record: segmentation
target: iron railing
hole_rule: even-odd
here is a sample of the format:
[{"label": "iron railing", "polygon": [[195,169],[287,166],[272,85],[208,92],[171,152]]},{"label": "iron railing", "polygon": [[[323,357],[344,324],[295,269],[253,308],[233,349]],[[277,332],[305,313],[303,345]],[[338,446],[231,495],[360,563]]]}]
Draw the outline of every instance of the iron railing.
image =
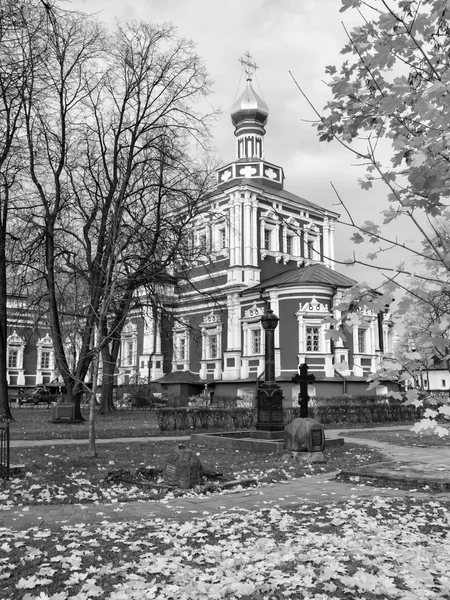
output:
[{"label": "iron railing", "polygon": [[9,479],[10,473],[10,426],[9,421],[5,421],[7,422],[0,423],[0,478]]}]

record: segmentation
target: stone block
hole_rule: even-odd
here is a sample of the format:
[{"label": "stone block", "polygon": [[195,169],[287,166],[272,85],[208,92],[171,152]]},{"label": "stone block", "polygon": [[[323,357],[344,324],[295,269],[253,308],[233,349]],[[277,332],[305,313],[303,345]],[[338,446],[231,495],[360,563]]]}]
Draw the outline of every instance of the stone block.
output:
[{"label": "stone block", "polygon": [[203,471],[201,462],[194,452],[183,445],[179,445],[169,456],[163,470],[164,483],[167,485],[177,487],[181,489],[189,489],[202,483],[202,475]]},{"label": "stone block", "polygon": [[296,452],[323,452],[325,445],[325,438],[324,427],[316,420],[308,418],[296,418],[284,428],[284,446],[285,450],[290,450]]},{"label": "stone block", "polygon": [[307,464],[322,464],[327,462],[327,460],[323,453],[324,452],[297,452],[289,450],[285,450],[282,454],[282,458],[288,460],[293,459],[300,463]]}]

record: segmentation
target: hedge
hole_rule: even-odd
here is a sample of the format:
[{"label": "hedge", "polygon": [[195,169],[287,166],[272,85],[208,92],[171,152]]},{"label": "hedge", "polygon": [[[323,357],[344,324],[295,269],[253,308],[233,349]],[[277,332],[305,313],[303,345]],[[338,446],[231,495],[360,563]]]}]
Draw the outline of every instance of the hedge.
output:
[{"label": "hedge", "polygon": [[[257,418],[257,410],[248,408],[218,408],[214,407],[207,407],[165,408],[156,410],[159,431],[180,431],[194,429],[249,429],[255,426]],[[417,420],[422,417],[424,409],[408,405],[383,403],[385,404],[341,404],[319,405],[315,407],[309,407],[309,417],[314,418],[324,425],[361,424],[387,422],[397,422]],[[284,426],[295,418],[300,416],[300,406],[283,409]]]},{"label": "hedge", "polygon": [[180,431],[192,429],[248,429],[254,427],[256,420],[256,409],[246,408],[230,408],[200,407],[187,407],[183,408],[169,408],[159,409],[156,411],[159,429],[161,432],[168,431]]}]

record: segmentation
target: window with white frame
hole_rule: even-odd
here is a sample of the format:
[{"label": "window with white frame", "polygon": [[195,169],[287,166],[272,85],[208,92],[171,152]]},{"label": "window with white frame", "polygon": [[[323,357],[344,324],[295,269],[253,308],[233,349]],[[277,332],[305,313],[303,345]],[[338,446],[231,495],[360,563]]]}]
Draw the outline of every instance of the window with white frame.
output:
[{"label": "window with white frame", "polygon": [[124,326],[121,338],[121,366],[126,367],[137,366],[137,325],[131,322],[130,322]]},{"label": "window with white frame", "polygon": [[262,353],[262,332],[260,328],[258,329],[252,329],[250,332],[250,353],[254,355],[258,355]]},{"label": "window with white frame", "polygon": [[305,330],[306,352],[321,352],[321,327],[317,326],[307,325]]},{"label": "window with white frame", "polygon": [[272,248],[272,229],[266,228],[264,228],[264,238],[263,242],[264,246],[264,249],[271,250]]},{"label": "window with white frame", "polygon": [[209,238],[208,231],[205,227],[199,227],[194,236],[194,242],[197,252],[203,253],[208,250],[208,242]]},{"label": "window with white frame", "polygon": [[7,360],[8,368],[13,369],[23,369],[23,356],[25,344],[24,340],[15,332],[7,338]]},{"label": "window with white frame", "polygon": [[215,360],[221,358],[222,348],[222,329],[223,325],[221,321],[220,315],[211,310],[211,313],[205,315],[201,323],[202,341],[202,360]]},{"label": "window with white frame", "polygon": [[223,227],[219,228],[218,233],[218,248],[220,249],[224,249],[227,247],[226,236],[226,230],[224,225]]},{"label": "window with white frame", "polygon": [[52,341],[48,333],[44,338],[38,340],[37,345],[37,367],[38,371],[48,370],[47,371],[53,370],[54,366],[54,353]]},{"label": "window with white frame", "polygon": [[213,359],[218,357],[218,336],[216,335],[209,335],[208,338],[208,358],[209,358]]},{"label": "window with white frame", "polygon": [[19,368],[18,363],[19,354],[19,350],[16,348],[9,348],[8,351],[8,368],[15,368],[15,369]]},{"label": "window with white frame", "polygon": [[187,341],[184,335],[179,334],[175,336],[175,356],[176,360],[184,361],[187,357]]},{"label": "window with white frame", "polygon": [[442,383],[442,387],[445,388],[446,386],[446,380],[444,379],[440,382]]},{"label": "window with white frame", "polygon": [[358,353],[366,353],[367,351],[367,329],[363,328],[358,328],[357,333],[357,345]]},{"label": "window with white frame", "polygon": [[286,253],[291,255],[294,254],[294,236],[290,235],[287,235],[286,238]]},{"label": "window with white frame", "polygon": [[52,351],[48,349],[43,349],[41,353],[40,368],[40,369],[44,369],[47,370],[51,368],[51,363]]},{"label": "window with white frame", "polygon": [[173,330],[173,352],[172,361],[174,369],[188,369],[190,357],[189,328],[189,322],[181,317],[176,323]]}]

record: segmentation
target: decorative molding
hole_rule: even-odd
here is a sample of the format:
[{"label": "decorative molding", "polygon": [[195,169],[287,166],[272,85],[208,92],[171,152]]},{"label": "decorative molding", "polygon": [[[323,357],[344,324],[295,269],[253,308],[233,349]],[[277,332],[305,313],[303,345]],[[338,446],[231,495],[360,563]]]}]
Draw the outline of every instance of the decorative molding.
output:
[{"label": "decorative molding", "polygon": [[303,313],[303,314],[307,313],[322,314],[324,313],[329,314],[329,309],[322,303],[317,300],[315,296],[313,296],[310,302],[307,302],[302,305],[300,302],[299,309],[298,313]]},{"label": "decorative molding", "polygon": [[254,319],[258,317],[262,317],[264,313],[264,308],[262,307],[258,307],[255,302],[251,308],[245,311],[244,315],[244,319]]},{"label": "decorative molding", "polygon": [[49,346],[53,347],[53,342],[48,332],[44,337],[38,340],[37,345],[38,346]]},{"label": "decorative molding", "polygon": [[122,330],[122,335],[130,335],[137,334],[137,325],[130,321],[129,322],[125,324]]},{"label": "decorative molding", "polygon": [[25,341],[22,337],[18,335],[16,331],[14,331],[7,339],[7,344],[10,345],[25,345]]},{"label": "decorative molding", "polygon": [[182,330],[186,329],[190,326],[189,319],[185,319],[184,317],[178,317],[176,322],[173,327],[174,330]]}]

